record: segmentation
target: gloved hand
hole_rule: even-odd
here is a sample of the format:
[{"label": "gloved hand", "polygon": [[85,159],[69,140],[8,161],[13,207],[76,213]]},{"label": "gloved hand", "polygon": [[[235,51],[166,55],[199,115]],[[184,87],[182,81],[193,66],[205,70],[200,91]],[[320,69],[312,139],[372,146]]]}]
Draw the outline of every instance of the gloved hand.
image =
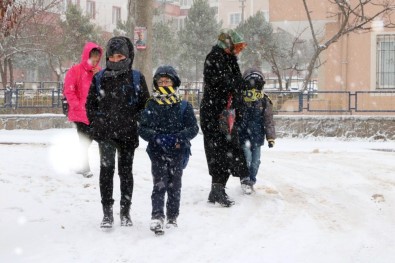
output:
[{"label": "gloved hand", "polygon": [[168,150],[172,149],[174,148],[176,143],[177,143],[177,136],[173,134],[168,134],[170,135],[164,134],[160,134],[155,136],[155,142],[162,147]]},{"label": "gloved hand", "polygon": [[274,139],[268,139],[268,147],[270,148],[274,147],[275,142]]}]

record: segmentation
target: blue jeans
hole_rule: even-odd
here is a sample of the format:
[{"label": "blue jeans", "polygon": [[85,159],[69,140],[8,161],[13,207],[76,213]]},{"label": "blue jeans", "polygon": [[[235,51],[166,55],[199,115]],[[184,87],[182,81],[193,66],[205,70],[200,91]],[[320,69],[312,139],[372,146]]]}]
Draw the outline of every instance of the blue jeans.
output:
[{"label": "blue jeans", "polygon": [[243,149],[247,164],[249,170],[249,174],[250,180],[254,185],[256,182],[256,177],[261,161],[260,162],[261,152],[261,146],[252,147],[246,146],[244,143],[243,148]]}]

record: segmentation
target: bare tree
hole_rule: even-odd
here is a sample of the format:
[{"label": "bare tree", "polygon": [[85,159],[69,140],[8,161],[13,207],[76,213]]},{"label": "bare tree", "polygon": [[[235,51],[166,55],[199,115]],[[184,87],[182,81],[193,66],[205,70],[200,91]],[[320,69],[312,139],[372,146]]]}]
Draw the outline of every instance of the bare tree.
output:
[{"label": "bare tree", "polygon": [[80,59],[81,51],[86,42],[91,41],[97,43],[102,46],[105,44],[101,34],[102,33],[101,29],[94,24],[90,22],[90,17],[83,14],[83,11],[78,6],[70,4],[67,8],[64,19],[59,19],[50,25],[46,25],[46,29],[52,30],[52,32],[56,32],[57,38],[49,37],[45,38],[42,43],[48,56],[49,65],[58,78],[59,82],[63,75],[71,63],[79,63]]},{"label": "bare tree", "polygon": [[314,46],[314,51],[310,61],[307,67],[307,73],[304,78],[303,89],[306,90],[308,81],[310,80],[313,73],[314,68],[317,67],[317,62],[321,53],[343,36],[353,32],[368,32],[372,30],[372,22],[376,20],[382,21],[383,28],[389,28],[394,27],[394,23],[391,20],[391,16],[395,8],[395,0],[327,0],[332,7],[327,10],[336,10],[337,12],[327,13],[330,17],[334,18],[338,21],[339,25],[336,32],[331,35],[327,35],[321,39],[318,39],[318,34],[315,28],[311,15],[312,11],[309,8],[308,0],[303,0],[304,8],[308,19],[309,25],[313,40]]},{"label": "bare tree", "polygon": [[[308,62],[306,58],[310,57],[311,44],[310,42],[302,38],[303,31],[295,36],[280,30],[275,34],[274,34],[270,44],[266,50],[262,53],[262,57],[271,65],[271,69],[273,73],[277,78],[279,85],[279,90],[288,90],[293,78],[298,76],[306,70]],[[286,83],[282,83],[284,79]]]},{"label": "bare tree", "polygon": [[279,90],[287,89],[292,80],[292,78],[305,70],[307,65],[308,59],[311,55],[311,43],[301,37],[305,30],[302,30],[298,35],[293,35],[279,28],[275,32],[271,24],[267,22],[262,12],[258,12],[253,16],[249,17],[246,21],[237,27],[237,31],[242,33],[247,41],[248,45],[241,57],[241,62],[242,68],[254,66],[260,68],[265,68],[270,67],[266,70],[271,70],[278,82]]},{"label": "bare tree", "polygon": [[27,54],[38,51],[44,51],[39,41],[46,36],[41,30],[34,30],[36,29],[34,25],[45,23],[52,23],[47,20],[45,14],[57,7],[61,0],[52,0],[43,4],[42,1],[27,1],[18,1],[18,2],[22,8],[16,20],[12,20],[15,22],[6,34],[0,38],[0,71],[3,87],[5,87],[8,81],[8,75],[12,84],[13,80],[13,58],[19,54]]},{"label": "bare tree", "polygon": [[8,36],[10,32],[15,26],[17,22],[22,11],[22,7],[20,3],[15,3],[18,1],[12,0],[1,0],[0,3],[0,37],[1,39]]}]

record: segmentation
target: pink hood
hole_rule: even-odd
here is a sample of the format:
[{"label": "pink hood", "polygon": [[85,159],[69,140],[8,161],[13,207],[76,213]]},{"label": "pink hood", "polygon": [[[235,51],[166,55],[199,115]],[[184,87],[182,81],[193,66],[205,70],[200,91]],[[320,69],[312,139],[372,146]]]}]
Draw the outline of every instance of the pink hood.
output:
[{"label": "pink hood", "polygon": [[[79,64],[72,66],[66,74],[64,82],[64,95],[66,96],[69,106],[69,110],[68,117],[69,121],[76,122],[81,122],[89,125],[89,121],[87,117],[85,106],[86,100],[92,80],[93,76],[93,66],[89,62],[89,54],[94,47],[100,50],[101,54],[100,58],[102,57],[103,51],[101,47],[95,43],[91,42],[87,42],[84,47],[81,57],[81,61]],[[101,67],[95,66],[99,69]]]}]

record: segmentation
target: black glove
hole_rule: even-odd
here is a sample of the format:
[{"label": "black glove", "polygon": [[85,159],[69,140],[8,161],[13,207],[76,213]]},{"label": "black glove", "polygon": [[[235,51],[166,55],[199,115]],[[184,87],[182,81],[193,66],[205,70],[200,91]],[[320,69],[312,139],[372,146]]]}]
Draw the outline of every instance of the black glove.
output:
[{"label": "black glove", "polygon": [[269,139],[268,142],[268,146],[269,148],[273,148],[275,143],[274,139]]}]

